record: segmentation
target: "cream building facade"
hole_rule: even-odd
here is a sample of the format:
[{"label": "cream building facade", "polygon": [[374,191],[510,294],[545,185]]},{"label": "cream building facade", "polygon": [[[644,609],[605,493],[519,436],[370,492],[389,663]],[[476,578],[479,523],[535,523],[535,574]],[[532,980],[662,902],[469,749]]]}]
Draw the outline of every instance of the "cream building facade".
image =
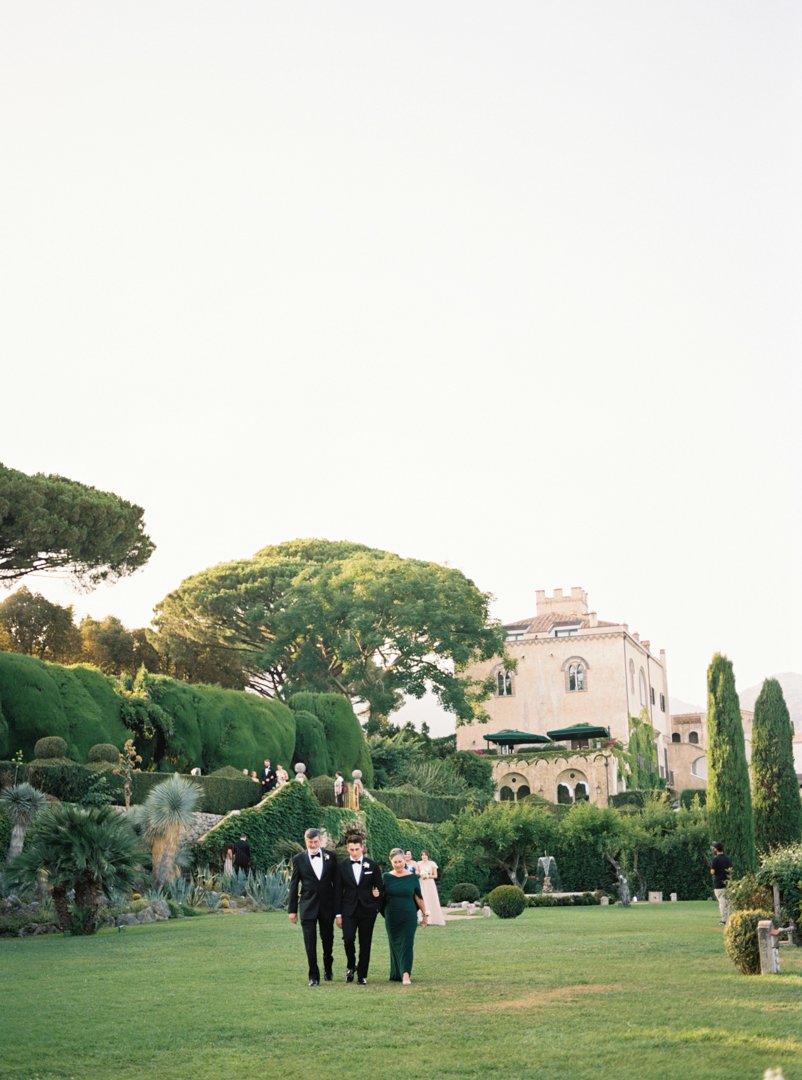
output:
[{"label": "cream building facade", "polygon": [[[490,718],[487,723],[464,724],[456,729],[457,750],[485,750],[489,746],[485,736],[511,730],[545,736],[548,732],[584,724],[609,728],[610,736],[626,745],[629,738],[629,717],[646,713],[655,732],[660,775],[668,779],[671,733],[665,652],[653,653],[650,642],[631,632],[625,623],[603,621],[589,608],[587,592],[576,586],[568,591],[555,589],[552,596],[536,590],[536,616],[506,625],[508,653],[518,662],[515,671],[507,671],[500,661],[483,662],[469,669],[471,678],[493,677],[494,695],[484,704]],[[594,777],[585,776],[591,801],[606,804],[606,795],[623,789],[626,779],[616,771],[611,779],[611,764],[594,766]],[[526,786],[557,802],[557,779],[544,761],[537,766],[545,781]],[[493,766],[498,788],[516,786],[505,781],[504,760]]]}]

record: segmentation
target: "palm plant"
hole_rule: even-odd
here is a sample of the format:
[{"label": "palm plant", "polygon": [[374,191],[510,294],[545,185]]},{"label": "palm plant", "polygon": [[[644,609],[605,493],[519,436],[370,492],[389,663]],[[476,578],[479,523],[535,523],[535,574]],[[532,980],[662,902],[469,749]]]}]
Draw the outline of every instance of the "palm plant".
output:
[{"label": "palm plant", "polygon": [[25,782],[6,788],[0,793],[0,797],[9,813],[12,827],[6,863],[11,863],[22,850],[27,831],[37,815],[47,804],[47,799],[44,793]]},{"label": "palm plant", "polygon": [[172,777],[152,789],[144,805],[147,826],[146,835],[151,846],[154,882],[159,886],[173,879],[179,872],[176,864],[179,850],[181,829],[191,826],[195,809],[200,796],[199,790],[194,784],[175,773]]},{"label": "palm plant", "polygon": [[[99,904],[102,894],[111,897],[112,891],[130,886],[138,869],[138,847],[136,835],[122,816],[112,807],[84,807],[61,803],[50,807],[40,814],[30,831],[26,848],[15,860],[10,872],[23,884],[35,884],[42,870],[46,873],[60,927],[63,931],[71,927],[75,932],[91,934],[97,930]],[[74,890],[74,907],[70,909],[68,894]]]}]

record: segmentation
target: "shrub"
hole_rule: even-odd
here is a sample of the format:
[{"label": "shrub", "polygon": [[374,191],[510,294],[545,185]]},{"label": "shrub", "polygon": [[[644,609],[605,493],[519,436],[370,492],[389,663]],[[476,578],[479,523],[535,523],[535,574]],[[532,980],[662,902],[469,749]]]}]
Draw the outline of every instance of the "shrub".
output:
[{"label": "shrub", "polygon": [[321,774],[312,778],[309,782],[311,788],[321,806],[325,806],[330,807],[335,806],[334,785],[334,778],[325,774]]},{"label": "shrub", "polygon": [[89,763],[107,762],[117,766],[119,756],[119,750],[114,744],[108,743],[98,743],[89,748],[87,759]]},{"label": "shrub", "polygon": [[610,795],[608,802],[610,806],[615,808],[630,807],[642,808],[647,794],[651,794],[639,789],[634,789]]},{"label": "shrub", "polygon": [[455,903],[461,903],[465,901],[473,903],[477,902],[480,898],[480,890],[475,884],[468,882],[462,882],[455,885],[452,889],[450,895],[450,900]]},{"label": "shrub", "polygon": [[685,808],[689,808],[693,805],[694,800],[698,800],[698,805],[703,808],[706,804],[707,794],[706,789],[685,788],[680,792],[679,801],[681,806]]},{"label": "shrub", "polygon": [[324,729],[328,752],[330,769],[342,771],[347,780],[353,769],[363,770],[362,782],[369,787],[373,784],[373,764],[364,734],[349,700],[340,694],[300,692],[290,698],[289,704],[294,713],[300,711],[313,714],[319,721]]},{"label": "shrub", "polygon": [[780,891],[780,910],[784,925],[799,919],[802,902],[802,842],[775,849],[763,859],[762,864],[756,875],[756,880],[758,884],[770,887],[776,885]]},{"label": "shrub", "polygon": [[291,761],[292,766],[298,763],[304,763],[307,768],[307,776],[312,777],[331,773],[333,768],[326,740],[326,731],[320,719],[313,713],[301,708],[293,708],[296,721],[296,738],[295,747]]},{"label": "shrub", "polygon": [[527,895],[528,907],[560,907],[589,906],[600,905],[600,896],[590,892],[580,894],[568,896],[556,896],[548,894]]},{"label": "shrub", "polygon": [[493,912],[500,918],[514,918],[519,916],[527,906],[527,899],[521,888],[511,885],[501,885],[492,890],[487,901]]},{"label": "shrub", "polygon": [[411,785],[405,785],[401,788],[392,789],[385,788],[375,792],[375,797],[390,808],[397,816],[420,822],[435,823],[444,822],[455,816],[468,805],[468,800],[465,796],[447,795],[429,795]]},{"label": "shrub", "polygon": [[34,746],[34,754],[35,758],[40,760],[49,759],[66,759],[68,756],[68,747],[67,743],[63,738],[56,736],[47,736],[37,740]]},{"label": "shrub", "polygon": [[754,910],[736,911],[729,916],[724,932],[725,947],[730,958],[741,972],[747,975],[760,973],[760,964],[757,927],[759,921],[773,918],[771,911]]},{"label": "shrub", "polygon": [[726,893],[728,909],[732,912],[759,909],[767,909],[773,907],[773,899],[772,890],[769,886],[759,884],[755,874],[750,871],[740,877],[729,882]]}]

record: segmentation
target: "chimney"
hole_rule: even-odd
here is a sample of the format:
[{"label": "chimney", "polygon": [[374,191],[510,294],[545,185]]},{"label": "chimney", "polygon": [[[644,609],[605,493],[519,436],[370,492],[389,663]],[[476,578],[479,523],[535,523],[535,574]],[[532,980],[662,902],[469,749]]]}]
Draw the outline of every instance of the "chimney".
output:
[{"label": "chimney", "polygon": [[588,612],[588,619],[590,627],[598,627],[598,618],[596,612]]}]

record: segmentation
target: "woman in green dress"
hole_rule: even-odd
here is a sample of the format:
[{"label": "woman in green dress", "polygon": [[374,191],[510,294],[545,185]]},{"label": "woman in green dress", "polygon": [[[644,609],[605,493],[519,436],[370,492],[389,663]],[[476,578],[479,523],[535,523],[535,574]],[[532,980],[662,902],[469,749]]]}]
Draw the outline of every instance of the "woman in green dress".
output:
[{"label": "woman in green dress", "polygon": [[415,933],[417,928],[417,910],[421,911],[423,917],[422,926],[428,926],[428,915],[417,876],[406,870],[404,852],[395,847],[390,853],[391,871],[383,875],[385,898],[384,915],[390,950],[390,981],[400,981],[404,985],[410,985],[413,962],[413,950]]}]

